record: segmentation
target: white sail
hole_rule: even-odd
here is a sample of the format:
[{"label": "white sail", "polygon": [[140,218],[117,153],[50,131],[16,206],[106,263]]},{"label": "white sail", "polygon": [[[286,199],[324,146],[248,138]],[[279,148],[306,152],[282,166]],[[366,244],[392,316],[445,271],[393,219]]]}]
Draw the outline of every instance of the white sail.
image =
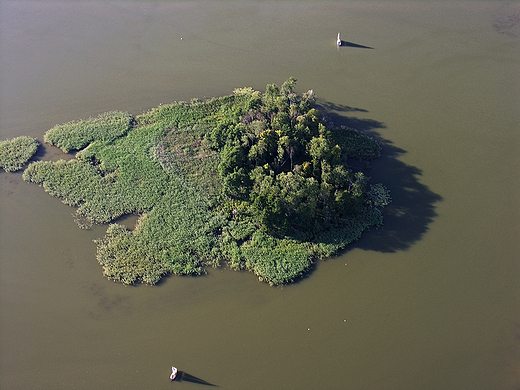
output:
[{"label": "white sail", "polygon": [[176,367],[172,366],[172,372],[170,376],[170,380],[174,380],[176,376],[178,371]]},{"label": "white sail", "polygon": [[340,38],[340,34],[338,31],[337,41],[337,45],[340,46],[341,46],[342,43]]}]

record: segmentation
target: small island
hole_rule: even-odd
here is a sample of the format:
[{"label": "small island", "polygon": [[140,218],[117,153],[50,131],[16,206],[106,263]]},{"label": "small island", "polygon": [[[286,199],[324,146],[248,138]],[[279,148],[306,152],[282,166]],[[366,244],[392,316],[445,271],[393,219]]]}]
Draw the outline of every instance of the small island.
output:
[{"label": "small island", "polygon": [[[316,261],[329,257],[359,238],[364,230],[382,225],[382,208],[390,202],[388,190],[381,183],[370,185],[368,177],[349,168],[348,159],[369,161],[380,157],[381,148],[374,139],[353,129],[329,125],[314,106],[316,98],[312,90],[300,95],[294,92],[296,79],[290,78],[280,86],[268,84],[264,93],[248,88],[235,89],[230,95],[202,101],[197,99],[160,106],[136,117],[124,112],[109,112],[96,117],[55,126],[44,134],[44,141],[68,153],[77,151],[73,160],[32,162],[23,173],[23,179],[41,186],[51,195],[76,208],[75,219],[80,227],[87,228],[94,224],[110,223],[104,237],[96,241],[98,261],[106,278],[126,284],[143,283],[154,285],[166,274],[197,275],[204,273],[206,267],[226,265],[236,270],[249,270],[271,285],[287,284],[304,275]],[[126,214],[139,215],[133,231],[113,221]]]}]

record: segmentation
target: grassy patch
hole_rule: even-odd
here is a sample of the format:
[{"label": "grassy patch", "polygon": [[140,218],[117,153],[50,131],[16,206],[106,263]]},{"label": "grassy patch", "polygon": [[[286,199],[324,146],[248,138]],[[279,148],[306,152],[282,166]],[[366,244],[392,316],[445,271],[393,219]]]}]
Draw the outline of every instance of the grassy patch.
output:
[{"label": "grassy patch", "polygon": [[129,129],[132,118],[129,114],[124,112],[113,111],[104,113],[96,117],[77,121],[73,121],[63,124],[55,126],[47,132],[44,137],[45,142],[58,147],[66,153],[72,150],[80,150],[92,142],[95,141],[109,142],[126,134]]},{"label": "grassy patch", "polygon": [[38,149],[39,143],[37,140],[27,136],[21,136],[8,140],[0,141],[0,168],[3,168],[7,172],[11,172],[19,170],[31,159]]}]

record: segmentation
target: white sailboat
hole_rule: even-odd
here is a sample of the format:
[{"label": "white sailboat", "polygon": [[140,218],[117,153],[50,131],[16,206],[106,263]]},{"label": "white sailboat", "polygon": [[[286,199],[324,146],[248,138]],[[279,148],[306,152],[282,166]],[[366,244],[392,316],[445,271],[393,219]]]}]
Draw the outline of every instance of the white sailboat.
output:
[{"label": "white sailboat", "polygon": [[340,38],[340,34],[338,31],[337,40],[337,46],[341,46],[342,43]]},{"label": "white sailboat", "polygon": [[170,376],[170,380],[174,380],[176,376],[178,371],[176,367],[172,366],[172,372]]}]

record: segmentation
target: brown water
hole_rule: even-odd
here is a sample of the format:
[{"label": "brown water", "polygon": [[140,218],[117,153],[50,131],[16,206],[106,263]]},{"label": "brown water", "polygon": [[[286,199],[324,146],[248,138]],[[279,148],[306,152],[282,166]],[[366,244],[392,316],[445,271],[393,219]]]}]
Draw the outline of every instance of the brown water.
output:
[{"label": "brown water", "polygon": [[[334,118],[380,137],[386,155],[371,167],[369,175],[391,188],[394,202],[387,212],[385,229],[370,232],[342,256],[319,264],[306,280],[280,289],[258,283],[252,274],[217,269],[200,278],[169,277],[157,287],[127,287],[105,280],[96,261],[93,240],[104,235],[105,226],[86,231],[76,228],[69,207],[21,180],[21,174],[0,173],[0,303],[0,389],[118,389],[207,388],[190,382],[169,383],[170,365],[226,389],[520,389],[520,223],[519,141],[520,137],[520,5],[512,2],[235,2],[1,1],[0,6],[0,140],[24,134],[39,137],[54,124],[118,109],[137,114],[161,103],[227,94],[240,85],[260,89],[294,75],[302,92],[312,87]],[[46,146],[36,158],[53,160],[62,156],[59,150]],[[339,49],[334,45],[338,30],[346,44]]]}]

